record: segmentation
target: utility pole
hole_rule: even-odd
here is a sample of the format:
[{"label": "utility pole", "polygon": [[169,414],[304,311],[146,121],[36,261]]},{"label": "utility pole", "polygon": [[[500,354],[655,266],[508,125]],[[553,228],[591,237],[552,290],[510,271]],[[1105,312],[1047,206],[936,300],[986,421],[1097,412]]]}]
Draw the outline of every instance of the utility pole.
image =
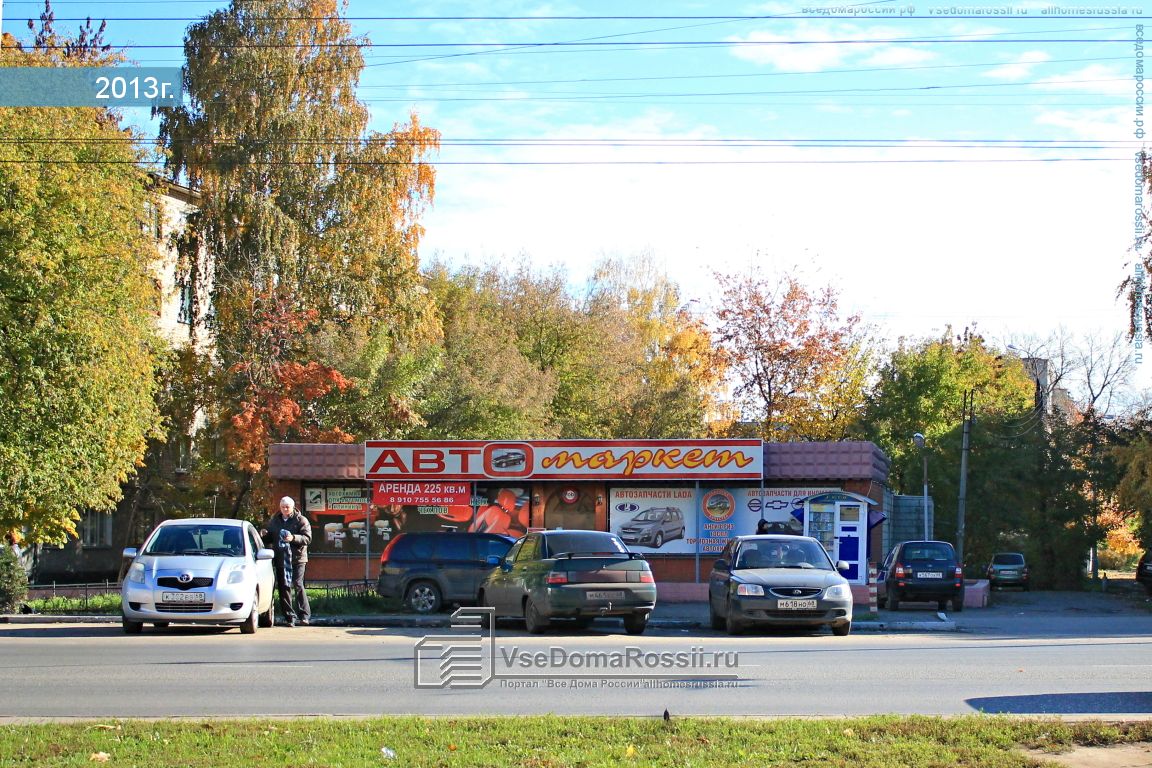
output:
[{"label": "utility pole", "polygon": [[970,390],[964,393],[963,414],[962,445],[960,465],[959,495],[957,513],[957,539],[956,544],[958,562],[963,565],[964,561],[965,515],[967,484],[967,474],[971,424],[974,414],[974,390]]}]

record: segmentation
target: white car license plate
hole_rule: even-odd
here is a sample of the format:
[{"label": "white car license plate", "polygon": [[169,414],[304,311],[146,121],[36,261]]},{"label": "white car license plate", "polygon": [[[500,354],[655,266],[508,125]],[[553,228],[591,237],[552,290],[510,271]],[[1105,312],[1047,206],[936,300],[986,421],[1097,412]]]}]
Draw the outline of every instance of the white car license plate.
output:
[{"label": "white car license plate", "polygon": [[620,600],[624,599],[625,595],[624,591],[587,591],[587,598],[591,600]]},{"label": "white car license plate", "polygon": [[917,578],[923,578],[927,579],[936,578],[943,578],[943,572],[918,572],[916,575]]},{"label": "white car license plate", "polygon": [[809,610],[818,608],[816,599],[786,599],[777,601],[777,608],[783,610]]},{"label": "white car license plate", "polygon": [[205,594],[201,592],[164,592],[162,595],[162,602],[169,603],[205,603]]},{"label": "white car license plate", "polygon": [[1016,571],[1007,570],[1001,572],[1000,576],[1007,578],[1014,578],[1018,575]]}]

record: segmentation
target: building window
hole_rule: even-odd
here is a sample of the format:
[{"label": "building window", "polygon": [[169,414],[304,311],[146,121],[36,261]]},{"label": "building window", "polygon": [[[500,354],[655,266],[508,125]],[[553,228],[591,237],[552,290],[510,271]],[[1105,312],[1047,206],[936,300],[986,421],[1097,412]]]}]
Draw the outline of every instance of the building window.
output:
[{"label": "building window", "polygon": [[112,526],[113,520],[111,512],[101,511],[85,511],[82,516],[78,528],[78,533],[82,546],[86,548],[93,547],[110,547],[112,543]]},{"label": "building window", "polygon": [[191,281],[187,278],[180,278],[177,283],[177,288],[179,295],[179,304],[177,320],[182,324],[191,324],[193,315],[193,295]]},{"label": "building window", "polygon": [[144,217],[141,223],[141,231],[145,234],[151,234],[158,242],[162,237],[162,215],[161,210],[155,203],[148,201],[145,205]]}]

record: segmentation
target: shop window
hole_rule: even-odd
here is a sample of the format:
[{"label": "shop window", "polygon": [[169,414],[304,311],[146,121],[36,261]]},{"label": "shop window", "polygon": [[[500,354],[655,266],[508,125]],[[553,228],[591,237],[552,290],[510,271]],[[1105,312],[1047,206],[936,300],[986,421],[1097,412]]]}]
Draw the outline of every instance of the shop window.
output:
[{"label": "shop window", "polygon": [[78,533],[82,546],[86,548],[111,547],[112,543],[112,525],[113,521],[111,512],[97,511],[86,511],[82,515],[78,528]]}]

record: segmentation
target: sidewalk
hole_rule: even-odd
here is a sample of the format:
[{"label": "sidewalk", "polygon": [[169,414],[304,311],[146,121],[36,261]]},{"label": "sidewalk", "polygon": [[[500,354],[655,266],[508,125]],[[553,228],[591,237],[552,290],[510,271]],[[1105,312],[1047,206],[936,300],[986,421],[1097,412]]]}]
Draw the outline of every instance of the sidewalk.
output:
[{"label": "sidewalk", "polygon": [[[884,610],[875,616],[853,622],[853,632],[951,632],[960,631],[952,614],[940,614],[926,607],[922,610],[915,609],[899,612],[898,617]],[[313,626],[347,627],[448,628],[451,624],[451,611],[428,615],[397,612],[379,614],[335,617],[331,616],[314,615]],[[702,601],[658,603],[649,622],[649,628],[668,630],[702,630],[710,632],[707,602]],[[0,624],[105,623],[120,623],[120,617],[115,615],[92,616],[22,615],[0,616]],[[857,606],[857,613],[867,616]]]}]

